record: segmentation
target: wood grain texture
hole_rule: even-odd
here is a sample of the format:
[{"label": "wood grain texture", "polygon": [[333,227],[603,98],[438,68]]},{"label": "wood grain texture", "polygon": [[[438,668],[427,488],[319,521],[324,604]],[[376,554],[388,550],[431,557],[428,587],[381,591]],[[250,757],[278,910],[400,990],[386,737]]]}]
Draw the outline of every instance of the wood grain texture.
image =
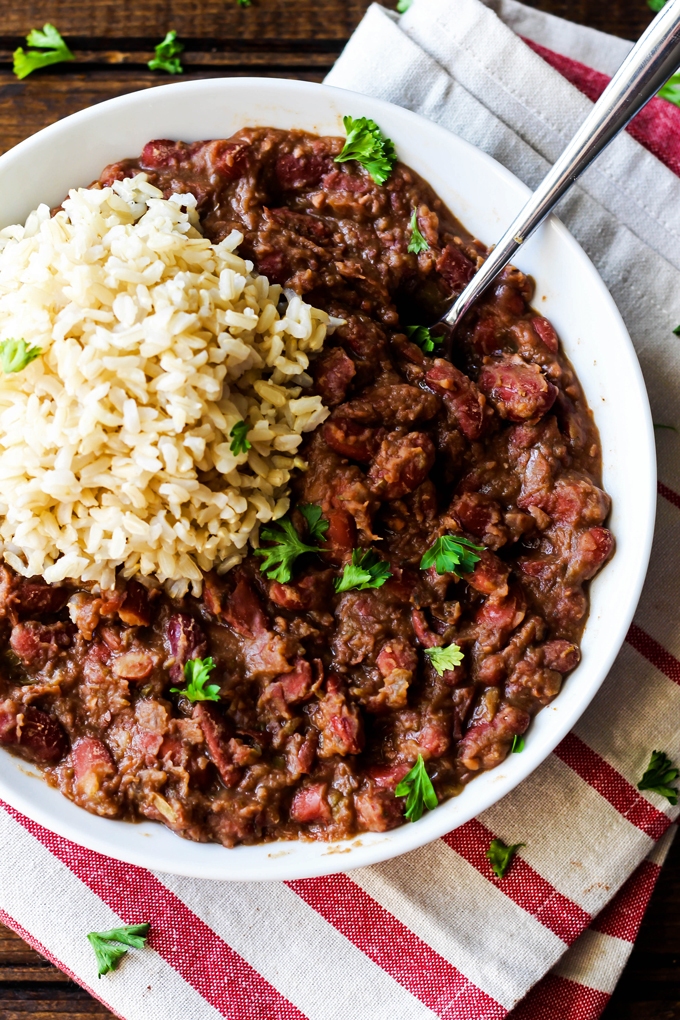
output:
[{"label": "wood grain texture", "polygon": [[654,15],[647,6],[645,0],[522,0],[526,5],[614,35],[633,40],[637,39],[650,22]]},{"label": "wood grain texture", "polygon": [[[145,68],[155,44],[173,27],[187,47],[183,59],[186,79],[225,75],[265,75],[321,81],[368,5],[369,0],[253,0],[251,8],[240,8],[231,0],[45,0],[0,1],[0,152],[50,123],[100,101],[172,80]],[[678,841],[663,871],[630,961],[602,1020],[680,1020],[680,845]],[[113,1015],[7,929],[0,926],[0,1020],[100,1020]],[[653,16],[643,0],[525,0],[528,5],[625,38],[636,39]],[[77,63],[53,68],[18,82],[11,72],[11,55],[29,30],[47,21],[55,22],[76,53]]]}]

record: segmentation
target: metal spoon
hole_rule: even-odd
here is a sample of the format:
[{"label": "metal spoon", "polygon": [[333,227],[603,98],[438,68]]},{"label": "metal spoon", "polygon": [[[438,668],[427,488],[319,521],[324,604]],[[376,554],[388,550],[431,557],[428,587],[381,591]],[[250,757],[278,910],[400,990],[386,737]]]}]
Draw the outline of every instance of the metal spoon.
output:
[{"label": "metal spoon", "polygon": [[447,312],[433,328],[436,333],[445,335],[448,340],[464,315],[553,209],[570,187],[613,139],[645,105],[680,66],[680,0],[669,0],[630,52],[572,140],[535,192],[498,242],[484,263]]}]

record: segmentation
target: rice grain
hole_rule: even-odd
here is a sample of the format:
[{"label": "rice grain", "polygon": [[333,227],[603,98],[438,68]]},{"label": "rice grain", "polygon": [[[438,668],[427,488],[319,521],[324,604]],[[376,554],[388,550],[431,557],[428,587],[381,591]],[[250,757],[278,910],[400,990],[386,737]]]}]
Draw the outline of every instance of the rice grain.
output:
[{"label": "rice grain", "polygon": [[[201,235],[193,195],[174,195],[168,200],[140,174],[106,188],[74,189],[54,216],[42,205],[21,224],[0,230],[0,340],[21,338],[43,352],[20,372],[0,375],[0,553],[17,572],[54,582],[74,578],[112,588],[117,573],[160,581],[174,597],[201,591],[203,570],[233,568],[257,539],[260,525],[286,513],[291,470],[304,466],[297,455],[303,433],[316,427],[329,413],[318,396],[310,395],[309,356],[322,348],[330,317],[260,276],[235,252],[243,238],[236,230],[216,246]],[[234,453],[230,432],[238,421],[247,422],[250,450]]]}]

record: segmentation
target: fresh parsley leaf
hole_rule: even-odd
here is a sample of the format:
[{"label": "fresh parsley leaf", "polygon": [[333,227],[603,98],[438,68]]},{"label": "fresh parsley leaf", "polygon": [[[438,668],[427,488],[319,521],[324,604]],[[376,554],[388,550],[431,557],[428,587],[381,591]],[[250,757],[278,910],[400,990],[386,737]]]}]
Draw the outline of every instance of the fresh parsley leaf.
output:
[{"label": "fresh parsley leaf", "polygon": [[401,14],[405,13],[409,9],[413,2],[413,0],[398,0],[396,8],[397,12]]},{"label": "fresh parsley leaf", "polygon": [[54,25],[46,23],[42,30],[36,29],[31,30],[26,38],[27,46],[42,49],[50,49],[67,48],[64,39]]},{"label": "fresh parsley leaf", "polygon": [[150,925],[146,923],[131,925],[102,932],[91,932],[86,935],[95,953],[98,966],[98,976],[111,972],[116,968],[119,961],[128,951],[120,946],[111,943],[117,943],[135,948],[143,948],[147,939]]},{"label": "fresh parsley leaf", "polygon": [[42,354],[42,348],[27,345],[25,339],[16,339],[10,338],[0,342],[0,365],[5,374],[20,372],[32,361]]},{"label": "fresh parsley leaf", "polygon": [[239,7],[246,8],[251,6],[252,4],[252,0],[237,0],[237,4]]},{"label": "fresh parsley leaf", "polygon": [[104,932],[93,933],[99,938],[108,941],[114,941],[131,947],[140,949],[144,947],[147,941],[150,923],[140,923],[142,924],[130,925],[117,928]]},{"label": "fresh parsley leaf", "polygon": [[505,876],[508,870],[517,850],[527,844],[520,843],[508,846],[500,839],[493,839],[485,856],[490,860],[492,870],[497,877],[501,879]]},{"label": "fresh parsley leaf", "polygon": [[321,507],[315,504],[301,504],[297,508],[306,520],[310,538],[320,542],[324,540],[329,527],[329,522],[322,517],[322,512]]},{"label": "fresh parsley leaf", "polygon": [[679,336],[680,336],[680,323],[679,325],[675,327],[672,331],[674,335]]},{"label": "fresh parsley leaf", "polygon": [[235,424],[229,434],[232,441],[230,445],[230,449],[233,454],[237,456],[246,452],[250,449],[252,445],[246,437],[251,426],[245,421],[241,420]]},{"label": "fresh parsley leaf", "polygon": [[446,670],[453,670],[462,663],[464,656],[459,646],[455,644],[441,647],[436,646],[425,649],[425,654],[429,657],[432,664],[438,675],[441,677]]},{"label": "fresh parsley leaf", "polygon": [[415,208],[410,221],[411,237],[407,248],[407,252],[417,254],[429,250],[429,244],[418,228],[417,211]]},{"label": "fresh parsley leaf", "polygon": [[351,564],[345,564],[342,577],[335,579],[335,589],[338,593],[354,589],[360,590],[380,587],[392,576],[389,563],[381,560],[377,553],[372,550],[354,549],[352,555]]},{"label": "fresh parsley leaf", "polygon": [[155,46],[155,56],[147,65],[150,70],[160,70],[170,74],[179,74],[183,73],[183,68],[178,56],[184,49],[184,45],[177,40],[177,34],[175,30],[168,31],[163,41]]},{"label": "fresh parsley leaf", "polygon": [[335,162],[343,162],[355,160],[365,167],[376,184],[383,185],[387,181],[397,160],[397,155],[391,140],[383,136],[374,120],[363,117],[355,119],[350,116],[344,116],[343,122],[347,135],[345,144],[340,154],[335,158]]},{"label": "fresh parsley leaf", "polygon": [[305,544],[301,539],[291,520],[283,517],[278,523],[261,529],[260,536],[263,540],[276,544],[271,546],[254,550],[256,555],[265,557],[261,569],[267,577],[285,584],[291,580],[293,565],[298,556],[308,552],[319,552],[318,547]]},{"label": "fresh parsley leaf", "polygon": [[435,345],[442,344],[443,340],[442,336],[433,335],[430,329],[421,325],[405,326],[405,331],[410,340],[418,345],[425,353],[430,353],[435,349]]},{"label": "fresh parsley leaf", "polygon": [[74,60],[74,56],[57,29],[51,23],[46,23],[41,30],[34,29],[26,36],[26,42],[29,47],[36,47],[25,51],[21,46],[15,50],[13,56],[13,71],[20,80],[24,78],[35,70],[59,63]]},{"label": "fresh parsley leaf", "polygon": [[425,808],[432,810],[437,806],[438,802],[434,788],[425,767],[423,756],[419,754],[416,763],[397,786],[394,791],[396,797],[407,796],[405,814],[406,820],[415,822],[421,818]]},{"label": "fresh parsley leaf", "polygon": [[676,72],[662,87],[657,94],[658,97],[666,100],[680,107],[680,73]]},{"label": "fresh parsley leaf", "polygon": [[653,11],[657,13],[661,11],[665,5],[666,0],[647,0],[647,4],[649,8]]},{"label": "fresh parsley leaf", "polygon": [[516,733],[513,737],[513,741],[511,747],[511,753],[520,753],[524,750],[525,746],[525,740],[524,736],[518,736]]},{"label": "fresh parsley leaf", "polygon": [[680,776],[680,770],[675,766],[664,752],[658,751],[652,751],[650,762],[637,787],[641,791],[648,790],[656,793],[666,798],[672,806],[678,803],[678,789],[670,785]]},{"label": "fresh parsley leaf", "polygon": [[676,426],[664,424],[657,423],[653,423],[653,428],[661,430],[671,430],[678,433],[678,429]]},{"label": "fresh parsley leaf", "polygon": [[473,572],[475,564],[481,559],[474,550],[483,551],[484,547],[477,545],[462,537],[451,535],[444,535],[437,539],[431,548],[421,558],[420,569],[427,569],[434,565],[438,574],[449,573],[464,574]]},{"label": "fresh parsley leaf", "polygon": [[186,696],[191,702],[206,701],[220,701],[220,685],[210,684],[206,685],[210,674],[216,666],[211,656],[205,659],[196,658],[187,661],[184,667],[184,676],[188,683],[186,688],[182,689],[174,687],[170,689],[172,693],[176,693]]}]

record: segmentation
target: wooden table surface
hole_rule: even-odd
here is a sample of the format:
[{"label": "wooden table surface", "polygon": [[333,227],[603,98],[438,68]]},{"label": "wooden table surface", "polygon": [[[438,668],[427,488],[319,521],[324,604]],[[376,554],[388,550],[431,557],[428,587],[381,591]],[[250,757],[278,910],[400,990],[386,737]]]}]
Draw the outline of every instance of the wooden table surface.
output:
[{"label": "wooden table surface", "polygon": [[[368,0],[254,0],[250,8],[240,8],[233,0],[0,0],[0,152],[5,150],[47,124],[101,100],[170,80],[145,68],[155,44],[172,28],[187,45],[183,57],[186,78],[255,74],[321,81],[368,5]],[[680,840],[663,871],[628,966],[604,1015],[604,1020],[680,1020]],[[0,1020],[85,1020],[112,1014],[12,933],[0,925]],[[652,16],[643,0],[528,0],[531,6],[631,39],[637,38]],[[46,20],[55,23],[76,53],[77,63],[49,69],[19,82],[11,72],[11,53],[31,28],[41,27]]]}]

